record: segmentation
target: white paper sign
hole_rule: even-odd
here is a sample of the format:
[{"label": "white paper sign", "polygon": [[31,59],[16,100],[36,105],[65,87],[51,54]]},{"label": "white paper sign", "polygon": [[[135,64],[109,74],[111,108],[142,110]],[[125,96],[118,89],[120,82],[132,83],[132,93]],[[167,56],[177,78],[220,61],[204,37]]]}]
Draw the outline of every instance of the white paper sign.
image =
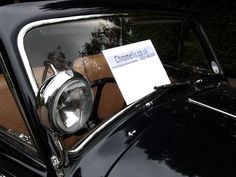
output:
[{"label": "white paper sign", "polygon": [[139,42],[118,47],[110,49],[104,50],[103,53],[106,59],[116,81],[127,104],[129,104],[149,94],[154,91],[154,87],[167,84],[171,84],[169,78],[150,39],[145,41]]}]

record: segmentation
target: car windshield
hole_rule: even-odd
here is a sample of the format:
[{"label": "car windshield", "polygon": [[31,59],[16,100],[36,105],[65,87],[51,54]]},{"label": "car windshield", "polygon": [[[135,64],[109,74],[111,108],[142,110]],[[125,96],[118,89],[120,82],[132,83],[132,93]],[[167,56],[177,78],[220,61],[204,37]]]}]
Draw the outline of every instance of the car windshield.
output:
[{"label": "car windshield", "polygon": [[41,83],[41,77],[40,72],[48,61],[49,62],[53,63],[57,70],[63,70],[75,67],[76,62],[80,59],[101,54],[102,50],[141,41],[149,39],[151,40],[167,72],[171,82],[177,82],[187,80],[195,79],[212,72],[208,65],[206,58],[200,45],[195,33],[189,24],[184,20],[169,20],[151,19],[148,17],[133,17],[125,18],[111,17],[108,18],[88,20],[68,22],[42,26],[30,30],[25,37],[24,43],[27,55],[34,72],[36,78],[39,86]]},{"label": "car windshield", "polygon": [[[53,65],[58,72],[70,69],[83,74],[88,80],[91,83],[107,78],[112,78],[113,76],[102,53],[103,50],[150,39],[151,40],[162,63],[166,71],[171,83],[182,82],[188,80],[195,80],[208,75],[213,74],[202,48],[194,31],[186,19],[178,18],[163,18],[152,16],[142,16],[120,17],[114,16],[110,17],[64,22],[39,26],[32,29],[27,32],[24,38],[25,51],[30,63],[34,75],[37,82],[38,88],[46,78],[43,78],[43,73],[46,65],[49,63]],[[116,83],[108,81],[102,89],[100,94],[98,88],[93,88],[94,94],[99,94],[99,103],[97,103],[96,117],[103,121],[105,119],[113,115],[125,107],[124,100]],[[70,148],[71,143],[64,143]],[[114,104],[114,98],[116,101]]]}]

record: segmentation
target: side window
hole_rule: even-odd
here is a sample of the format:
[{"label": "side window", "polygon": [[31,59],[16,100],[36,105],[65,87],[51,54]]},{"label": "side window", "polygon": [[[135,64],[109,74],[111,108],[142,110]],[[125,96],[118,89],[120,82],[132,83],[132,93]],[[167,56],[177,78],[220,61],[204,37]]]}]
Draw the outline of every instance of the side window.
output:
[{"label": "side window", "polygon": [[207,60],[205,56],[198,40],[194,32],[190,27],[189,25],[185,25],[183,28],[183,54],[181,60],[182,64],[184,64],[188,66],[197,67],[201,70],[208,70],[209,68],[207,62]]},{"label": "side window", "polygon": [[130,34],[125,41],[134,42],[143,41],[141,40],[151,39],[162,62],[170,78],[171,82],[175,82],[194,79],[201,77],[203,75],[211,73],[207,61],[200,44],[195,33],[192,29],[190,25],[184,20],[167,20],[161,21],[158,20],[154,21],[145,21],[145,23],[140,21],[133,21],[133,23],[128,23],[128,28],[130,32],[124,34]]},{"label": "side window", "polygon": [[[2,133],[6,133],[14,138],[15,138],[22,142],[32,145],[32,143],[30,140],[30,135],[25,123],[16,103],[13,95],[12,94],[11,90],[8,85],[3,73],[2,66],[0,68],[0,118],[0,132]],[[1,56],[0,54],[0,58],[1,60]]]},{"label": "side window", "polygon": [[180,37],[179,34],[179,26],[178,22],[171,22],[165,21],[160,22],[157,20],[158,21],[153,21],[142,23],[134,21],[128,23],[129,33],[125,33],[127,37],[126,38],[125,42],[129,43],[142,41],[144,40],[151,39],[152,42],[159,56],[163,63],[175,63],[177,62],[178,52],[178,41]]}]

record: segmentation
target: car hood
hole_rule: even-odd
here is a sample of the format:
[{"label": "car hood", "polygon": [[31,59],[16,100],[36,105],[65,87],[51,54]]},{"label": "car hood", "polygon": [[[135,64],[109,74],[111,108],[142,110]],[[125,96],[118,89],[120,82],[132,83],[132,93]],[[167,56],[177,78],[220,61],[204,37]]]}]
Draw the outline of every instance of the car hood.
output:
[{"label": "car hood", "polygon": [[187,96],[179,101],[173,101],[154,109],[151,116],[155,121],[139,135],[130,147],[118,159],[111,170],[108,176],[117,177],[142,177],[146,176],[153,177],[178,177],[182,176],[217,177],[228,176],[226,177],[236,176],[235,163],[236,165],[236,123],[235,119],[236,111],[236,97],[234,89],[223,84],[215,87],[204,88],[204,91],[200,91]]}]

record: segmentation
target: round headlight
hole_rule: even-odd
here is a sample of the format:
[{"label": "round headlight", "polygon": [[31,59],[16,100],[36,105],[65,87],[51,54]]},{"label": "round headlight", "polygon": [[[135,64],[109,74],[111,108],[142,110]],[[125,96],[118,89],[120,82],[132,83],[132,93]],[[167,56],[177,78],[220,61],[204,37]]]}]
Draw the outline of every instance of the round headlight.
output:
[{"label": "round headlight", "polygon": [[63,134],[71,134],[76,132],[83,127],[88,120],[91,114],[93,105],[93,93],[90,86],[88,81],[84,77],[84,76],[78,73],[74,73],[71,71],[60,72],[57,76],[47,83],[47,86],[44,86],[43,95],[41,91],[41,97],[44,101],[48,111],[48,116],[53,128],[59,132]]},{"label": "round headlight", "polygon": [[57,127],[60,131],[68,133],[73,133],[77,131],[84,126],[84,125],[87,121],[91,113],[92,109],[93,99],[91,90],[88,84],[82,79],[72,79],[68,81],[58,90],[58,91],[53,102],[52,101],[52,106],[50,110],[50,112],[53,124]]}]

